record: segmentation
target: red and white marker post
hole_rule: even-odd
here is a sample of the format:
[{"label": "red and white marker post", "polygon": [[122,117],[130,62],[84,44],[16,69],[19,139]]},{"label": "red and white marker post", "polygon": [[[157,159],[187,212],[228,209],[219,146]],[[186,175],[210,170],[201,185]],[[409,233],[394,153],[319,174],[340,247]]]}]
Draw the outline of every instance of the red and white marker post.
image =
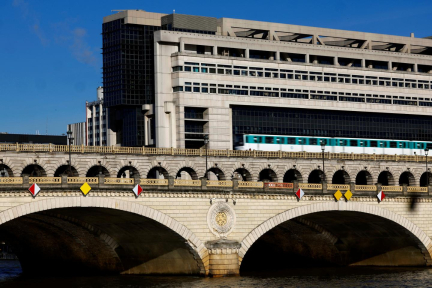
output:
[{"label": "red and white marker post", "polygon": [[139,184],[138,184],[132,189],[134,193],[136,196],[137,199],[139,196],[143,190]]},{"label": "red and white marker post", "polygon": [[40,187],[35,183],[28,189],[34,198],[35,197],[36,197],[40,190]]},{"label": "red and white marker post", "polygon": [[305,194],[303,190],[300,188],[300,190],[299,188],[295,194],[300,201],[301,199],[304,195]]},{"label": "red and white marker post", "polygon": [[379,202],[383,201],[386,196],[382,190],[377,194],[377,197],[379,201]]}]

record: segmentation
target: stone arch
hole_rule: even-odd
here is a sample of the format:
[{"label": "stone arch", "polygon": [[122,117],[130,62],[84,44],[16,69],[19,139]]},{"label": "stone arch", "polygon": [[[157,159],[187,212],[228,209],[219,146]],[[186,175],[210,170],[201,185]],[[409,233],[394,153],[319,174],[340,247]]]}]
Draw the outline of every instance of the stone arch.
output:
[{"label": "stone arch", "polygon": [[390,171],[386,170],[385,171],[381,171],[378,177],[377,183],[381,183],[384,186],[393,186],[395,185],[395,181],[393,175]]},{"label": "stone arch", "polygon": [[373,185],[373,180],[372,176],[370,172],[366,170],[362,170],[357,173],[355,183],[357,185]]},{"label": "stone arch", "polygon": [[259,181],[266,182],[278,182],[278,178],[276,173],[273,169],[269,168],[264,168],[266,169],[261,170],[259,174]]},{"label": "stone arch", "polygon": [[249,170],[243,167],[242,167],[235,169],[232,174],[234,179],[238,179],[240,181],[253,181],[253,179],[252,175],[249,171]]},{"label": "stone arch", "polygon": [[288,170],[287,170],[284,175],[283,180],[284,183],[293,183],[293,181],[297,181],[301,183],[303,182],[303,178],[302,175],[298,169],[293,168]]},{"label": "stone arch", "polygon": [[135,176],[141,177],[140,176],[140,174],[137,168],[131,165],[129,165],[121,167],[117,173],[117,178],[132,178]]},{"label": "stone arch", "polygon": [[332,184],[348,184],[351,182],[349,174],[348,175],[347,171],[340,169],[342,170],[337,170],[333,175],[332,180]]},{"label": "stone arch", "polygon": [[324,173],[323,172],[321,169],[315,169],[311,171],[308,177],[308,182],[306,183],[315,183],[317,184],[322,182],[323,180]]},{"label": "stone arch", "polygon": [[106,177],[110,177],[110,173],[109,173],[107,168],[102,165],[94,165],[88,169],[86,173],[86,177],[96,177],[99,175],[103,175]]},{"label": "stone arch", "polygon": [[[54,177],[61,177],[61,175],[68,175],[69,173],[69,165],[66,164],[58,166],[54,173]],[[79,175],[78,171],[77,170],[74,166],[71,166],[71,176],[69,177],[78,177]]]},{"label": "stone arch", "polygon": [[206,177],[210,180],[216,180],[214,179],[221,180],[226,180],[226,175],[223,170],[219,167],[211,167],[206,171],[205,176]]},{"label": "stone arch", "polygon": [[12,170],[8,165],[4,164],[0,164],[0,177],[14,177],[14,174]]},{"label": "stone arch", "polygon": [[209,270],[208,263],[203,260],[208,257],[208,252],[203,242],[191,231],[184,225],[167,215],[153,208],[132,202],[104,197],[75,197],[73,198],[66,198],[46,199],[32,202],[16,206],[7,210],[0,212],[0,225],[29,214],[45,211],[49,212],[50,210],[60,208],[72,208],[81,207],[86,208],[90,207],[99,208],[106,208],[118,211],[123,211],[142,216],[151,219],[172,231],[184,239],[186,244],[199,266],[200,274],[207,275]]},{"label": "stone arch", "polygon": [[169,175],[168,171],[163,167],[161,166],[154,166],[148,171],[147,175],[147,179],[168,179]]},{"label": "stone arch", "polygon": [[262,236],[268,231],[289,220],[302,216],[319,212],[336,211],[345,211],[358,212],[376,216],[386,219],[395,223],[402,227],[414,237],[422,252],[425,257],[426,263],[430,266],[432,259],[432,242],[425,232],[424,232],[413,223],[404,217],[393,212],[379,207],[356,202],[329,202],[306,205],[292,209],[287,210],[267,220],[248,233],[241,243],[241,248],[239,252],[240,259],[243,259],[251,246]]},{"label": "stone arch", "polygon": [[180,168],[176,174],[176,179],[181,178],[179,179],[190,180],[187,178],[190,178],[192,180],[198,180],[199,178],[199,177],[197,173],[193,168],[184,166],[186,167],[184,167]]},{"label": "stone arch", "polygon": [[31,177],[47,177],[47,173],[45,169],[41,166],[38,164],[32,164],[25,166],[21,173],[21,176],[25,175],[29,175]]},{"label": "stone arch", "polygon": [[420,181],[420,186],[422,187],[426,187],[432,185],[432,173],[428,171],[421,174]]},{"label": "stone arch", "polygon": [[411,186],[415,185],[415,178],[413,174],[409,171],[403,171],[399,177],[399,185],[402,186],[404,184],[408,185],[406,186]]}]

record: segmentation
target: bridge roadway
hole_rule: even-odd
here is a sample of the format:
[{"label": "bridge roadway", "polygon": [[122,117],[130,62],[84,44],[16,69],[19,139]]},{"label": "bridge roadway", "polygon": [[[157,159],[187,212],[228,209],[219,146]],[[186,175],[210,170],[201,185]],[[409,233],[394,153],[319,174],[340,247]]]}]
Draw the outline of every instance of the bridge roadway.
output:
[{"label": "bridge roadway", "polygon": [[[430,266],[432,262],[431,187],[419,187],[426,159],[419,157],[403,157],[384,155],[326,155],[325,170],[329,183],[307,183],[313,171],[322,171],[320,153],[286,154],[275,152],[246,151],[249,155],[231,155],[229,151],[210,150],[209,165],[216,180],[206,180],[201,177],[205,172],[205,152],[168,149],[148,151],[138,154],[134,151],[76,151],[72,154],[73,178],[65,175],[68,157],[67,151],[53,151],[61,148],[50,146],[9,146],[0,146],[0,171],[6,171],[0,179],[0,240],[8,243],[20,259],[24,273],[109,273],[142,274],[193,274],[223,276],[252,271],[309,265],[351,265]],[[35,198],[27,190],[32,183],[38,183],[42,190]],[[334,199],[336,190],[353,192],[353,197]],[[85,181],[93,188],[85,197],[79,189]],[[131,189],[140,182],[144,190],[137,199]],[[289,171],[293,183],[266,184],[262,182],[282,182]],[[300,187],[305,191],[305,196],[299,201],[293,193]],[[379,203],[376,195],[382,188],[388,197]],[[399,181],[404,172],[409,172],[408,183],[389,183]],[[362,171],[367,171],[365,184],[356,183]],[[388,179],[387,186],[377,182]],[[344,179],[344,183],[332,183],[336,180]],[[344,177],[334,178],[337,172]],[[150,179],[155,175],[162,179]]]}]

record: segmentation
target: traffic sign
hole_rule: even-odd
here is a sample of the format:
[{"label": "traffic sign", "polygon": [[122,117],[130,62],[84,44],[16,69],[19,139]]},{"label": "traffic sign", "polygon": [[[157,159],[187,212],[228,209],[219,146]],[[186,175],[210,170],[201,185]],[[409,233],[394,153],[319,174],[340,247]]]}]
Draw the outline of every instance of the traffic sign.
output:
[{"label": "traffic sign", "polygon": [[383,200],[386,196],[382,190],[377,194],[377,199],[378,197],[379,202],[383,201]]},{"label": "traffic sign", "polygon": [[299,188],[295,194],[300,201],[301,199],[304,195],[304,193],[302,189],[300,187],[300,190]]},{"label": "traffic sign", "polygon": [[34,198],[35,197],[36,197],[40,190],[40,187],[35,183],[28,189]]},{"label": "traffic sign", "polygon": [[134,193],[136,196],[137,199],[139,196],[143,190],[139,184],[138,184],[132,189]]}]

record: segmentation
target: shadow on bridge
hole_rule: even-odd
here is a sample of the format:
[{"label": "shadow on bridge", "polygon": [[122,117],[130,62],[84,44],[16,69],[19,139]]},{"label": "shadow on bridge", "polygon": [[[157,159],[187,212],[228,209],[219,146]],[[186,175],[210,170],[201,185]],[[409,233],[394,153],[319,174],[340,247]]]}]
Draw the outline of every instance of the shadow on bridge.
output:
[{"label": "shadow on bridge", "polygon": [[[126,211],[124,207],[131,206],[118,200],[116,205],[124,208],[116,209],[96,207],[74,207],[46,210],[21,216],[0,225],[0,240],[6,242],[18,257],[25,274],[100,274],[111,273],[134,274],[204,274],[205,270],[202,260],[193,247],[201,243],[194,243],[180,235],[180,233],[161,223],[162,219],[189,237],[195,237],[186,228],[167,216],[153,209],[132,203],[134,211],[143,211],[154,216],[147,217]],[[30,204],[42,207],[47,205],[46,200]]]},{"label": "shadow on bridge", "polygon": [[[430,246],[430,238],[426,245],[419,240],[425,236],[423,232],[418,235],[412,234],[408,229],[393,221],[376,215],[355,211],[321,211],[292,218],[277,225],[259,237],[249,248],[243,247],[245,255],[241,263],[241,275],[248,275],[252,272],[263,271],[281,272],[285,269],[311,267],[346,266],[423,266],[430,265],[431,258],[426,246]],[[242,245],[253,241],[250,235],[247,241],[243,241]]]}]

